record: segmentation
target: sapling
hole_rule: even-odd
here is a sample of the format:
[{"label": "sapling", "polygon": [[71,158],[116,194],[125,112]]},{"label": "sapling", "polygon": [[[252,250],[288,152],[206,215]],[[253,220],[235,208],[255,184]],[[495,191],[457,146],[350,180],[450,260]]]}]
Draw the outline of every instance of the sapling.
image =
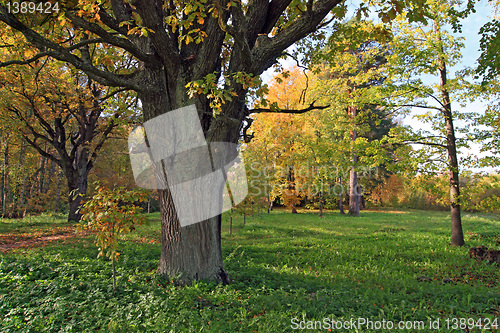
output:
[{"label": "sapling", "polygon": [[143,224],[145,217],[141,214],[142,208],[134,203],[147,201],[148,194],[142,190],[127,190],[122,187],[114,189],[110,189],[103,185],[96,183],[95,193],[92,198],[85,202],[80,209],[82,216],[78,230],[88,229],[96,232],[96,244],[99,250],[98,257],[105,255],[112,260],[113,293],[116,289],[116,277],[115,262],[120,254],[118,251],[118,235],[133,231],[137,225]]}]

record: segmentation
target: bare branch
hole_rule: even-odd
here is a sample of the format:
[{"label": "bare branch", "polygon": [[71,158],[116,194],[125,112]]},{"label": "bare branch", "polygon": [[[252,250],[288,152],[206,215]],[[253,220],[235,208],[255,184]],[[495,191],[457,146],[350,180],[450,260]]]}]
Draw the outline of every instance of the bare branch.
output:
[{"label": "bare branch", "polygon": [[103,102],[121,92],[127,91],[130,89],[125,88],[121,88],[109,93],[105,96],[99,99],[99,101]]},{"label": "bare branch", "polygon": [[412,104],[399,104],[395,105],[391,105],[391,106],[400,107],[413,107],[418,108],[433,109],[441,111],[442,109],[438,107],[422,105]]},{"label": "bare branch", "polygon": [[109,135],[112,131],[117,125],[115,121],[119,116],[119,115],[120,114],[116,113],[113,118],[109,121],[109,123],[104,130],[101,139],[97,144],[90,158],[89,159],[90,161],[94,161],[97,156],[97,154],[102,147]]},{"label": "bare branch", "polygon": [[438,109],[441,110],[447,109],[446,108],[446,106],[436,97],[434,95],[427,92],[418,88],[419,87],[411,87],[416,90],[420,90],[426,95],[429,97],[430,97],[436,101],[441,105],[443,109]]},{"label": "bare branch", "polygon": [[330,105],[322,106],[316,106],[314,105],[315,101],[314,100],[307,108],[294,110],[295,109],[280,109],[274,110],[262,108],[253,109],[249,110],[248,111],[249,114],[260,113],[270,112],[271,113],[285,113],[296,114],[300,114],[313,110],[321,110],[330,107]]},{"label": "bare branch", "polygon": [[36,140],[32,140],[27,136],[23,134],[21,134],[24,140],[36,150],[37,150],[39,154],[45,157],[50,159],[60,166],[61,168],[62,166],[62,165],[61,161],[51,154],[48,153],[40,147],[41,146],[34,141]]},{"label": "bare branch", "polygon": [[430,142],[421,141],[417,140],[404,140],[406,141],[402,141],[401,144],[417,144],[429,146],[434,146],[439,147],[445,149],[447,148],[447,145],[443,144],[436,143]]}]

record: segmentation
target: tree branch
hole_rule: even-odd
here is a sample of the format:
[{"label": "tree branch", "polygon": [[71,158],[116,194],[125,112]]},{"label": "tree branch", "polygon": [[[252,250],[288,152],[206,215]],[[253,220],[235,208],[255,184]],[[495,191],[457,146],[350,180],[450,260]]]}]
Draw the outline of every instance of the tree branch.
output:
[{"label": "tree branch", "polygon": [[147,62],[154,60],[154,56],[150,54],[145,53],[134,45],[131,41],[125,38],[118,37],[111,34],[95,23],[89,22],[78,16],[68,11],[66,15],[71,21],[75,26],[92,32],[99,36],[108,43],[115,46],[119,47],[127,51],[131,54],[138,59],[142,61]]},{"label": "tree branch", "polygon": [[248,110],[248,114],[261,113],[269,112],[272,113],[285,113],[296,114],[300,114],[313,110],[321,110],[330,107],[330,105],[322,106],[315,106],[314,103],[316,102],[312,102],[307,108],[294,110],[295,109],[280,109],[274,110],[270,109],[260,108]]},{"label": "tree branch", "polygon": [[39,146],[35,141],[36,140],[31,140],[30,138],[23,134],[21,134],[24,140],[36,150],[37,150],[39,154],[43,156],[52,160],[61,167],[62,167],[62,162],[54,156],[53,155],[48,153]]},{"label": "tree branch", "polygon": [[136,6],[138,14],[139,14],[143,21],[144,26],[155,31],[149,35],[149,37],[162,61],[165,67],[171,69],[176,69],[181,62],[181,57],[179,53],[179,48],[176,38],[175,40],[166,32],[164,25],[164,19],[162,15],[163,11],[161,4],[158,8],[158,1],[152,0],[142,0],[140,1],[135,1],[134,4]]},{"label": "tree branch", "polygon": [[265,24],[260,32],[261,33],[266,35],[270,33],[276,24],[279,18],[283,13],[291,2],[293,0],[272,0],[269,5],[267,12]]},{"label": "tree branch", "polygon": [[[259,67],[252,68],[252,73],[259,75],[273,63],[277,57],[281,55],[285,49],[317,29],[321,22],[335,6],[342,2],[342,0],[318,0],[312,7],[312,11],[307,11],[280,32],[266,43],[262,43],[252,49],[252,54],[255,60],[255,65]],[[274,27],[268,27],[269,31]]]},{"label": "tree branch", "polygon": [[[105,85],[126,87],[137,91],[141,91],[141,85],[134,80],[136,73],[125,75],[116,74],[108,71],[101,70],[95,67],[90,63],[84,61],[80,58],[71,53],[72,48],[66,48],[45,38],[19,21],[13,14],[9,13],[4,6],[0,6],[0,21],[2,21],[14,29],[22,33],[28,41],[38,48],[42,53],[47,52],[46,54],[56,59],[70,63],[78,69],[86,72],[91,78],[100,83]],[[8,66],[9,62],[5,63],[0,63],[0,67]],[[46,51],[48,49],[53,51]]]},{"label": "tree branch", "polygon": [[38,138],[42,139],[47,142],[52,144],[55,142],[46,136],[37,132],[33,126],[30,123],[22,114],[20,110],[15,107],[11,106],[12,107],[8,107],[8,110],[16,115],[17,115],[18,119],[20,119],[32,134],[34,138],[35,142]]},{"label": "tree branch", "polygon": [[419,144],[429,146],[434,146],[439,147],[445,149],[447,148],[447,145],[443,144],[436,143],[430,142],[425,142],[416,140],[404,140],[406,141],[402,141],[401,144]]},{"label": "tree branch", "polygon": [[438,107],[422,105],[412,104],[400,104],[395,105],[391,105],[391,106],[400,107],[413,107],[418,108],[433,109],[441,111],[442,109]]},{"label": "tree branch", "polygon": [[97,155],[97,154],[102,147],[109,135],[112,131],[117,125],[115,121],[119,116],[119,114],[115,113],[113,117],[109,122],[109,123],[104,130],[101,139],[96,146],[89,159],[89,161],[94,161]]}]

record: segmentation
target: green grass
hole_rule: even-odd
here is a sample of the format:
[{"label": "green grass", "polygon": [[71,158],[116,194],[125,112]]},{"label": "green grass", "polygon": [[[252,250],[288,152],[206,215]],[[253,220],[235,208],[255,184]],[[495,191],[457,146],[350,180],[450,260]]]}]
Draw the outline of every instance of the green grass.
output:
[{"label": "green grass", "polygon": [[[245,227],[241,217],[234,218],[233,234],[229,236],[228,215],[223,216],[223,256],[232,281],[227,287],[201,281],[189,287],[177,287],[157,278],[155,273],[159,252],[159,215],[151,214],[148,223],[121,242],[122,255],[117,267],[118,291],[113,295],[109,261],[98,258],[92,235],[52,242],[48,246],[31,249],[19,249],[3,255],[0,267],[0,332],[206,332],[278,332],[291,331],[292,318],[299,320],[321,320],[325,318],[346,321],[359,317],[396,322],[440,320],[440,332],[452,332],[453,318],[500,319],[500,267],[469,259],[467,252],[470,246],[485,245],[491,248],[500,248],[500,221],[495,215],[466,214],[463,218],[467,247],[449,247],[450,229],[449,214],[442,212],[408,211],[363,212],[359,219],[328,212],[323,219],[305,211],[295,215],[280,211],[248,218]],[[33,223],[26,220],[0,222],[0,231],[12,233],[29,231]],[[62,218],[52,222],[55,227],[64,225]],[[426,282],[416,281],[419,276],[428,277]],[[446,329],[446,318],[450,319],[450,328]],[[426,326],[421,332],[433,331]],[[361,327],[358,332],[370,332]],[[482,331],[476,328],[469,331]]]},{"label": "green grass", "polygon": [[58,234],[70,232],[73,228],[74,224],[67,223],[67,216],[59,214],[45,214],[40,216],[28,216],[23,219],[0,219],[0,245],[8,243],[23,241],[54,234]]}]

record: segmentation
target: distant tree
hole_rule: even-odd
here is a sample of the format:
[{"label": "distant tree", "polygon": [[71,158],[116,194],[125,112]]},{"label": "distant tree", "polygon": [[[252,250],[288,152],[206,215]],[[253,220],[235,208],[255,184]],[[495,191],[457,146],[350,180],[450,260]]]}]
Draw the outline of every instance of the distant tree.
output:
[{"label": "distant tree", "polygon": [[[384,43],[386,38],[382,26],[364,22],[353,21],[348,23],[344,35],[335,35],[330,38],[326,47],[318,52],[316,56],[317,61],[321,62],[317,70],[319,79],[316,94],[325,96],[320,100],[345,110],[346,115],[343,121],[349,133],[351,159],[349,177],[349,214],[353,216],[359,216],[361,201],[361,191],[358,172],[360,166],[379,165],[375,160],[383,160],[384,149],[376,149],[377,143],[369,149],[369,142],[374,140],[378,135],[378,141],[384,137],[376,131],[383,132],[382,127],[391,123],[390,117],[386,114],[382,106],[377,104],[381,96],[378,88],[383,84],[386,75],[386,57],[388,53],[387,47]],[[359,160],[361,155],[364,155],[365,164]]]},{"label": "distant tree", "polygon": [[[4,69],[0,75],[0,80],[2,95],[0,108],[4,115],[10,117],[15,131],[21,135],[23,139],[41,155],[40,160],[39,192],[43,194],[45,171],[50,162],[51,166],[59,165],[67,181],[69,210],[68,220],[78,221],[80,217],[78,210],[87,191],[88,175],[94,165],[95,160],[104,143],[119,124],[118,118],[124,114],[124,106],[105,104],[117,93],[102,86],[85,76],[78,75],[53,60],[48,60],[43,62],[34,62],[25,67],[11,67]],[[53,174],[54,170],[48,170]]]},{"label": "distant tree", "polygon": [[[271,203],[276,198],[280,198],[284,206],[288,207],[292,213],[296,213],[296,207],[305,195],[300,191],[301,179],[295,174],[300,165],[305,164],[306,160],[298,153],[302,147],[304,115],[283,114],[262,108],[264,112],[253,115],[251,119],[252,139],[245,145],[244,149],[250,166],[257,166],[260,174],[267,176],[262,180],[267,182],[267,194]],[[283,78],[280,74],[274,78],[267,95],[267,103],[276,111],[284,109],[289,110],[301,108],[301,94],[304,88],[305,78],[300,68],[291,68]]]},{"label": "distant tree", "polygon": [[[464,113],[460,115],[452,109],[452,100],[459,101],[462,94],[470,89],[470,85],[460,77],[450,78],[448,68],[457,63],[460,58],[463,45],[460,38],[455,38],[444,29],[451,21],[448,11],[454,4],[439,0],[430,0],[428,3],[432,18],[431,24],[426,26],[421,24],[410,24],[404,14],[395,22],[394,29],[395,37],[391,45],[393,52],[390,62],[394,77],[393,81],[398,88],[392,93],[399,98],[399,106],[409,108],[411,107],[428,110],[423,114],[416,117],[421,120],[428,123],[434,132],[418,131],[408,135],[406,142],[426,146],[421,150],[414,152],[420,156],[415,160],[424,161],[429,168],[436,168],[432,162],[436,160],[444,162],[449,176],[451,222],[452,226],[451,244],[457,246],[464,245],[464,240],[461,219],[461,212],[459,175],[460,169],[457,153],[458,148],[466,144],[465,140],[457,140],[454,120],[458,117],[464,120],[470,119],[471,115]],[[423,84],[421,77],[426,74],[434,75],[437,79],[437,84]]]}]

